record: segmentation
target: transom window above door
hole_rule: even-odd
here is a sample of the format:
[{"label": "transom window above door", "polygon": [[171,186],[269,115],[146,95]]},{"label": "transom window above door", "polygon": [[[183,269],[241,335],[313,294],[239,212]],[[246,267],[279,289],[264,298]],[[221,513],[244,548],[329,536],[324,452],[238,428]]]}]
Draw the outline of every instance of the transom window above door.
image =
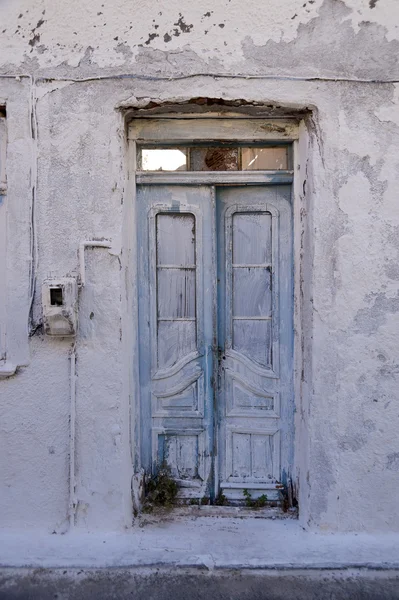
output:
[{"label": "transom window above door", "polygon": [[150,171],[154,172],[165,171],[256,171],[262,170],[266,171],[287,170],[291,168],[291,145],[255,145],[241,146],[229,144],[199,145],[191,146],[186,145],[170,147],[154,146],[138,146],[137,166],[139,171]]}]

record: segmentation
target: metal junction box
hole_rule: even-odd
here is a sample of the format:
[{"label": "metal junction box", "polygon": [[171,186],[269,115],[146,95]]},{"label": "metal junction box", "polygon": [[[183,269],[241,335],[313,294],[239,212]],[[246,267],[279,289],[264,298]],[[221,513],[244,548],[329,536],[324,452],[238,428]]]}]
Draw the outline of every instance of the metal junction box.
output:
[{"label": "metal junction box", "polygon": [[72,277],[66,277],[58,279],[46,279],[42,285],[42,295],[43,321],[44,331],[47,335],[63,337],[68,336],[75,336],[77,331],[77,296],[78,288],[76,279]]}]

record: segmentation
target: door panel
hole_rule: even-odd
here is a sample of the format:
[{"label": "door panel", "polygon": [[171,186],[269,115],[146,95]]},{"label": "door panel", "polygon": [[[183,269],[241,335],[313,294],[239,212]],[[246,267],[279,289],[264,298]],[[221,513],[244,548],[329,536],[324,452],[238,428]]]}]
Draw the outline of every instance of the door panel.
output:
[{"label": "door panel", "polygon": [[213,497],[220,492],[233,501],[244,500],[243,490],[248,489],[254,497],[266,492],[270,500],[278,497],[279,486],[290,471],[293,447],[292,348],[292,265],[290,185],[219,187],[216,192],[212,186],[142,185],[138,187],[139,299],[139,320],[141,415],[141,463],[148,474],[164,461],[169,464],[173,477],[179,482],[181,498]]},{"label": "door panel", "polygon": [[213,282],[215,270],[212,230],[213,226],[214,200],[211,188],[200,187],[180,188],[176,186],[139,186],[137,195],[139,227],[139,324],[141,411],[141,462],[147,473],[154,472],[164,461],[170,466],[172,475],[180,484],[180,496],[188,498],[209,495],[213,433],[212,411],[213,407],[212,372],[213,314],[215,310],[215,297]]},{"label": "door panel", "polygon": [[248,187],[220,188],[217,193],[218,277],[218,343],[219,347],[218,446],[221,491],[229,500],[244,500],[243,490],[247,488],[254,497],[266,493],[269,499],[277,498],[279,485],[290,468],[292,455],[292,269],[290,188],[286,186]]}]

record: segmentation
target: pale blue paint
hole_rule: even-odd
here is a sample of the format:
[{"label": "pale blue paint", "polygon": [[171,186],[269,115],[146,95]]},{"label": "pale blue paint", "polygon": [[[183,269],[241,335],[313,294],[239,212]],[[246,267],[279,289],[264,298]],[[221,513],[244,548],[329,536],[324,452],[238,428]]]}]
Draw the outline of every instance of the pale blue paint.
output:
[{"label": "pale blue paint", "polygon": [[[270,497],[282,471],[291,472],[293,453],[293,399],[292,386],[293,308],[291,186],[285,185],[214,187],[210,185],[143,185],[137,187],[139,312],[141,465],[149,474],[163,460],[168,460],[174,476],[181,482],[181,495],[187,498],[217,495],[220,489],[231,499],[241,500],[243,488],[252,489],[255,496],[267,488]],[[232,289],[232,271],[237,288]],[[232,247],[240,263],[232,255]],[[267,351],[268,332],[270,346]]]}]

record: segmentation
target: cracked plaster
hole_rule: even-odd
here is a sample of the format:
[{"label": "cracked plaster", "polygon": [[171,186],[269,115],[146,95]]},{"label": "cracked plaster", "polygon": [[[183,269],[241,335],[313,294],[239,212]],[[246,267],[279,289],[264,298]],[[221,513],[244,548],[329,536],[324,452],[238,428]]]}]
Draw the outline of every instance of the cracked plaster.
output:
[{"label": "cracked plaster", "polygon": [[[305,331],[302,399],[297,406],[307,432],[297,453],[305,457],[299,467],[302,525],[316,529],[370,531],[399,530],[396,471],[399,379],[397,342],[399,329],[398,292],[399,87],[395,84],[360,84],[330,81],[303,81],[305,77],[384,79],[398,78],[398,42],[395,1],[328,0],[271,2],[267,11],[259,11],[259,3],[232,1],[200,6],[184,2],[152,5],[119,0],[110,7],[99,1],[86,3],[36,2],[2,2],[1,74],[29,73],[41,79],[33,87],[29,79],[0,79],[0,99],[6,103],[9,129],[7,214],[8,222],[7,284],[10,349],[22,366],[16,376],[0,383],[1,403],[1,525],[61,533],[67,530],[69,359],[70,343],[46,340],[39,333],[28,342],[26,331],[28,303],[30,172],[35,172],[35,146],[29,135],[30,107],[34,98],[38,130],[37,151],[36,233],[38,242],[37,287],[48,274],[61,275],[77,271],[77,249],[81,239],[106,237],[122,250],[120,257],[112,256],[99,249],[88,252],[87,272],[91,284],[84,290],[80,306],[80,334],[77,347],[77,528],[84,530],[120,530],[131,523],[130,484],[129,395],[126,389],[125,269],[126,239],[121,232],[125,221],[123,119],[116,107],[165,100],[186,101],[193,97],[222,98],[312,110],[305,193],[302,199],[303,281]],[[50,81],[45,77],[106,77],[101,82]],[[211,72],[241,74],[241,78],[196,77]],[[40,296],[36,294],[33,315],[36,323],[41,317]],[[167,81],[167,76],[190,75],[190,80]],[[133,79],[105,79],[123,73]],[[244,79],[256,73],[267,79]]]}]

